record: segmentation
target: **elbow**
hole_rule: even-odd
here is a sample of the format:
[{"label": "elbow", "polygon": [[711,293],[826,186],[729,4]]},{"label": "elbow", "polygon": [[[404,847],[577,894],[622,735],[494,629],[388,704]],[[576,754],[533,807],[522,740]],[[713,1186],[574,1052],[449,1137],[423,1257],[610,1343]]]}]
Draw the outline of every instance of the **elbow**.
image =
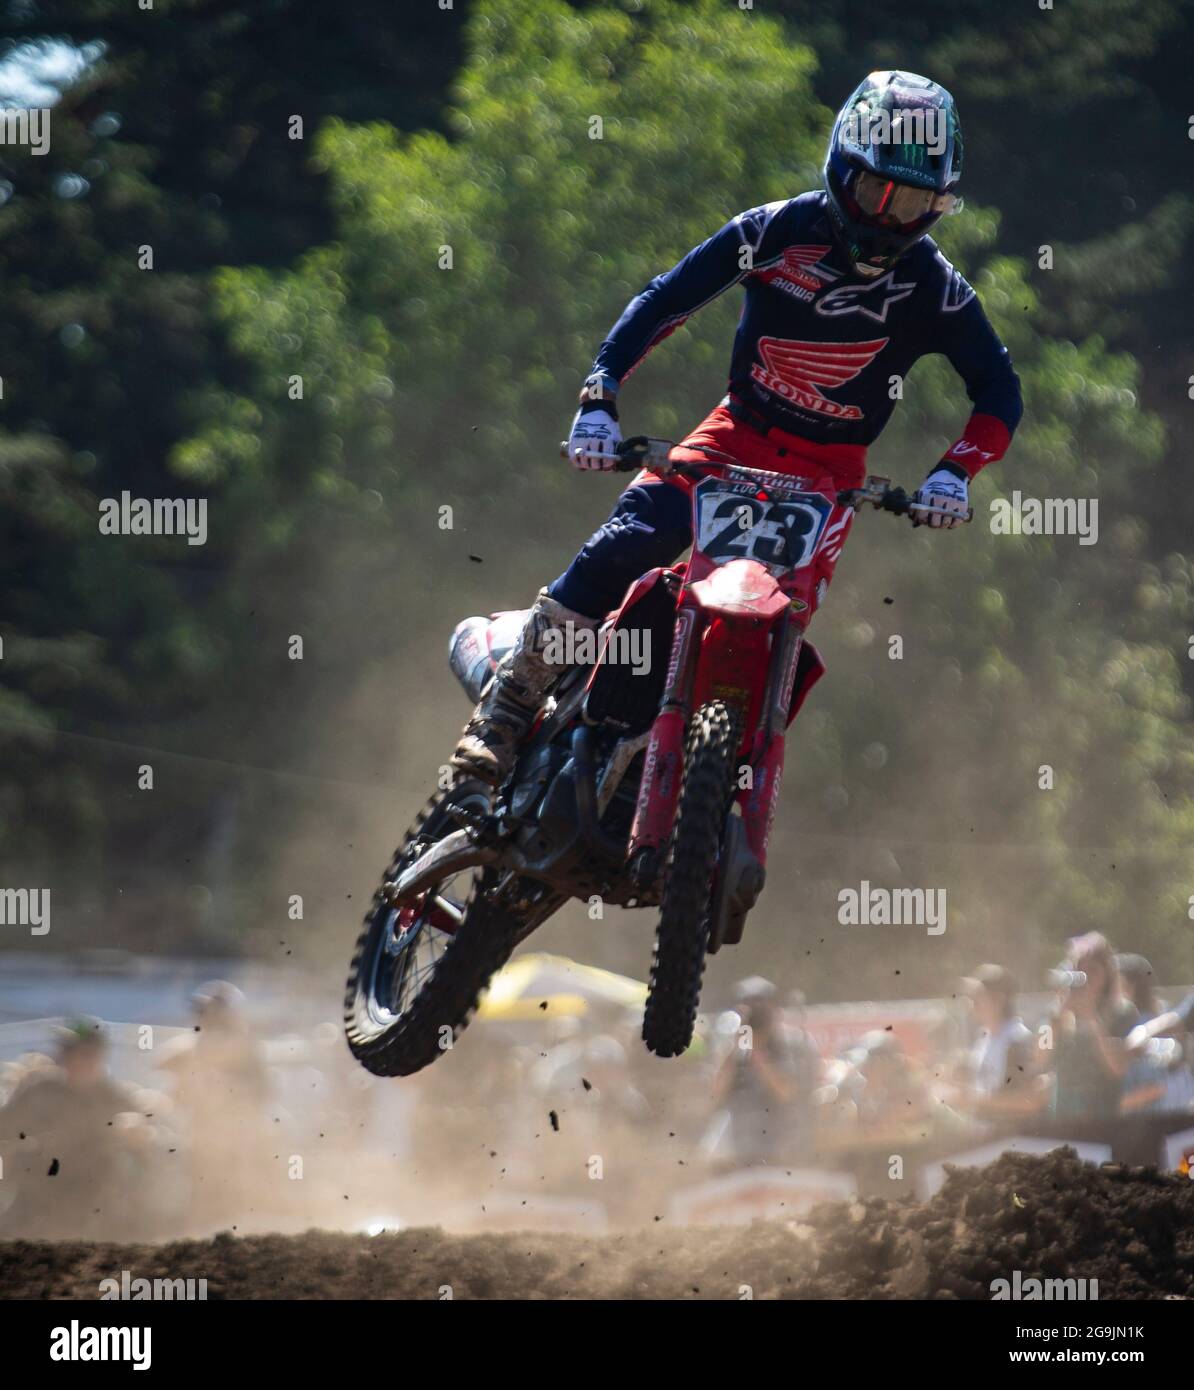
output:
[{"label": "elbow", "polygon": [[1014,433],[1023,416],[1023,398],[1020,377],[1008,364],[1008,388],[1009,410],[1007,422],[1009,433]]},{"label": "elbow", "polygon": [[977,388],[969,392],[974,414],[992,417],[1003,425],[1007,432],[1006,446],[1021,421],[1023,413],[1023,403],[1020,379],[1009,363],[997,376],[989,377]]}]

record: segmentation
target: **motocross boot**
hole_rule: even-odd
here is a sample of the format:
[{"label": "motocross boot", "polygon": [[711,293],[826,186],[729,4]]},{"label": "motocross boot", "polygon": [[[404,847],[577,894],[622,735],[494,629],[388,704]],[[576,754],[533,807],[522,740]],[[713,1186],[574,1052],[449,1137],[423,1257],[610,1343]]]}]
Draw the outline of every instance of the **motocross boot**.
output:
[{"label": "motocross boot", "polygon": [[518,749],[552,687],[569,668],[561,656],[571,651],[569,628],[575,633],[596,630],[600,622],[562,606],[543,589],[539,594],[514,645],[498,665],[462,735],[451,760],[453,768],[498,786],[513,768]]}]

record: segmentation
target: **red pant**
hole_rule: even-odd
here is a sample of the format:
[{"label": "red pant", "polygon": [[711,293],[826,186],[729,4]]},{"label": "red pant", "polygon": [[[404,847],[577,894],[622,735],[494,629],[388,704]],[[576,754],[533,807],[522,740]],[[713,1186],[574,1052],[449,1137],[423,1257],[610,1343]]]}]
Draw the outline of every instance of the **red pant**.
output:
[{"label": "red pant", "polygon": [[[699,462],[707,456],[702,449],[729,456],[743,465],[816,480],[831,476],[839,489],[860,487],[864,480],[866,469],[866,447],[862,445],[832,445],[818,444],[774,427],[763,433],[752,425],[734,417],[725,405],[719,405],[676,447],[673,457],[688,462]],[[668,480],[687,489],[692,485],[688,479],[676,478]],[[639,473],[635,481],[642,482],[653,475]]]},{"label": "red pant", "polygon": [[[650,568],[671,564],[691,543],[690,480],[678,476],[664,479],[644,469],[622,493],[610,517],[588,540],[569,567],[548,589],[565,607],[598,618],[617,606],[629,585]],[[720,405],[673,452],[677,459],[697,463],[718,458],[807,479],[812,487],[841,489],[860,486],[865,476],[865,447],[850,445],[819,445],[775,428],[765,433],[737,419]],[[814,610],[830,579],[853,513],[848,511],[832,518],[814,562]]]},{"label": "red pant", "polygon": [[[765,432],[734,416],[725,405],[719,405],[672,451],[671,457],[679,461],[699,463],[709,458],[728,457],[745,466],[806,478],[810,486],[822,490],[830,479],[834,490],[860,487],[866,476],[866,447],[861,445],[822,445],[774,427]],[[854,514],[849,510],[833,517],[814,561],[813,613],[818,608],[833,574]],[[662,481],[691,492],[693,479],[677,476]],[[655,477],[644,470],[634,481],[639,484]]]}]

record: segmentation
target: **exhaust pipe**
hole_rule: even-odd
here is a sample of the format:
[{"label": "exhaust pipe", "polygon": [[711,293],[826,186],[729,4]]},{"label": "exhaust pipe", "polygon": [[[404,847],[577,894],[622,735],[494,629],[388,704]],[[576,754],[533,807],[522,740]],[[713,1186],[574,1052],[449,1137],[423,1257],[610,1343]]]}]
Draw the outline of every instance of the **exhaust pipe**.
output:
[{"label": "exhaust pipe", "polygon": [[627,844],[608,834],[600,825],[598,811],[590,729],[581,723],[573,732],[571,747],[574,766],[574,783],[576,796],[578,828],[583,839],[591,849],[620,863],[624,862],[627,851]]}]

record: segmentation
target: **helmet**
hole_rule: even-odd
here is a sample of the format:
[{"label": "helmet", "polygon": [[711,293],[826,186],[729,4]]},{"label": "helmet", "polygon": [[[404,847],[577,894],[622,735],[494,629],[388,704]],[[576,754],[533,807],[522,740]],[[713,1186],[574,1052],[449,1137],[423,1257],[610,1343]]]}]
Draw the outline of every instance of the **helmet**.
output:
[{"label": "helmet", "polygon": [[932,80],[905,71],[891,70],[869,73],[839,111],[831,135],[823,174],[831,215],[847,252],[862,273],[877,274],[887,269],[934,226],[940,217],[960,210],[962,203],[956,192],[962,170],[962,137],[955,104],[951,94]]},{"label": "helmet", "polygon": [[221,980],[211,980],[201,985],[191,996],[191,1004],[195,1016],[212,1029],[226,1028],[232,1030],[243,1024],[243,1018],[246,1001],[244,993],[237,987],[229,982]]}]

